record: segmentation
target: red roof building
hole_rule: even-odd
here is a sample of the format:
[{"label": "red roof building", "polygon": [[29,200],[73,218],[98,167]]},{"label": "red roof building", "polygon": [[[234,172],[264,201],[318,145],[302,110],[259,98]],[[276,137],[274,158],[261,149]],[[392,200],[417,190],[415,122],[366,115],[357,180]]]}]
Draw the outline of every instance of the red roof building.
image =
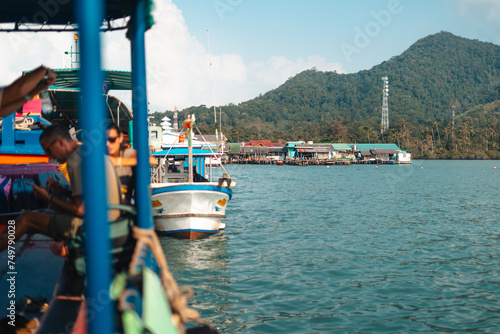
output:
[{"label": "red roof building", "polygon": [[248,143],[245,143],[246,146],[255,146],[272,147],[282,147],[282,144],[278,143],[272,143],[271,140],[252,140]]}]

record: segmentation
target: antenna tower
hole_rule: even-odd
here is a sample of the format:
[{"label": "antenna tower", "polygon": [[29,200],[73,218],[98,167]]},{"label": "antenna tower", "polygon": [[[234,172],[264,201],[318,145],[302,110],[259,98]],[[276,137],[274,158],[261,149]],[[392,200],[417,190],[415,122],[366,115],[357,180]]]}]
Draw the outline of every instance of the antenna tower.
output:
[{"label": "antenna tower", "polygon": [[178,121],[178,113],[176,105],[174,108],[174,114],[173,116],[174,120],[174,124],[173,129],[175,130],[179,130]]},{"label": "antenna tower", "polygon": [[80,53],[78,44],[79,42],[79,37],[77,33],[75,33],[74,36],[75,51],[73,51],[73,46],[71,46],[70,51],[65,51],[64,53],[70,56],[70,59],[71,69],[78,68],[79,68],[80,60]]},{"label": "antenna tower", "polygon": [[455,124],[455,105],[453,105],[452,108],[452,125],[454,128]]},{"label": "antenna tower", "polygon": [[389,90],[388,85],[388,77],[384,77],[382,78],[383,82],[383,93],[382,108],[381,129],[381,133],[388,130],[389,126],[388,107],[388,94]]}]

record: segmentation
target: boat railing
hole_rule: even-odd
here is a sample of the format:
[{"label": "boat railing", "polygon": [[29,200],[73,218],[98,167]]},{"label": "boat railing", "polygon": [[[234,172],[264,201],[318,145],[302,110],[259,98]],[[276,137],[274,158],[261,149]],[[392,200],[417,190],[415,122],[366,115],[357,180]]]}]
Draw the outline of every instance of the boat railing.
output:
[{"label": "boat railing", "polygon": [[197,127],[195,123],[194,126],[202,138],[206,145],[213,155],[214,159],[220,161],[220,166],[223,170],[225,174],[229,175],[229,174],[222,164],[221,161],[222,160],[218,160],[218,156],[220,159],[222,155],[222,153],[215,153],[210,146],[204,137],[201,133],[198,127]]},{"label": "boat railing", "polygon": [[164,170],[165,168],[163,164],[161,163],[161,159],[158,160],[160,160],[156,168],[152,168],[151,171],[151,183],[160,183],[162,182],[162,178],[164,174]]},{"label": "boat railing", "polygon": [[[168,164],[168,156],[170,152],[175,146],[179,141],[178,137],[175,142],[171,145],[166,154],[162,157],[158,159],[158,163],[156,167],[151,169],[151,183],[181,182],[185,178],[181,175],[177,175],[173,176],[167,173],[166,168]],[[210,150],[211,154],[209,161],[210,161],[210,170],[213,166],[212,163],[217,162],[219,166],[223,169],[224,174],[229,176],[229,174],[222,164],[221,157],[223,153],[214,152],[207,141],[201,133],[198,127],[195,124],[194,126],[206,145],[206,147]],[[211,172],[209,177],[211,182],[212,177]]]}]

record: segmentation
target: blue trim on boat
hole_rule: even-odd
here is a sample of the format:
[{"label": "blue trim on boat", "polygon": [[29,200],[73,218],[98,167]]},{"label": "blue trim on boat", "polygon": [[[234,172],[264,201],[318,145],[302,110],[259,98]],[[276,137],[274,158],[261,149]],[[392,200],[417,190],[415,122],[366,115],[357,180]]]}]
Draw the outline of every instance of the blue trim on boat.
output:
[{"label": "blue trim on boat", "polygon": [[200,191],[213,191],[225,193],[229,195],[229,201],[232,197],[232,190],[228,188],[221,187],[208,185],[198,184],[191,184],[187,185],[182,185],[166,187],[158,188],[152,188],[152,195],[168,192],[183,191],[189,191],[193,190]]},{"label": "blue trim on boat", "polygon": [[180,229],[182,230],[164,231],[155,230],[156,233],[163,234],[181,233],[184,232],[196,232],[211,233],[215,233],[219,231],[219,229],[213,230],[209,230],[191,229]]},{"label": "blue trim on boat", "polygon": [[[168,156],[188,156],[188,148],[185,148],[181,147],[179,148],[175,148],[167,149],[160,151],[152,153],[151,155],[156,156],[160,156],[162,157],[168,154]],[[193,157],[205,157],[214,156],[214,152],[213,154],[210,150],[197,149],[193,149]]]}]

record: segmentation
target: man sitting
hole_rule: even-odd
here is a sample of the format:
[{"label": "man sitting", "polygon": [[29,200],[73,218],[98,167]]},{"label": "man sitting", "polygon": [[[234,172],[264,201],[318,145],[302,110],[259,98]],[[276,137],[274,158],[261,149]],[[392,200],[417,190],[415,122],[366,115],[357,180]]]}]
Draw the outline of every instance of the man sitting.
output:
[{"label": "man sitting", "polygon": [[[58,212],[50,211],[26,211],[16,218],[15,241],[27,233],[40,233],[53,238],[56,242],[64,239],[77,229],[82,223],[82,219],[84,212],[84,208],[82,196],[82,187],[80,167],[81,167],[81,162],[79,145],[71,137],[65,127],[59,124],[54,124],[44,129],[39,139],[41,145],[45,152],[50,158],[54,158],[60,163],[66,162],[71,186],[71,201],[65,201],[57,198],[50,195],[47,189],[32,184],[36,197],[44,200],[50,204]],[[0,240],[0,251],[7,249],[8,241],[5,234]],[[49,183],[49,187],[57,188]]]}]

